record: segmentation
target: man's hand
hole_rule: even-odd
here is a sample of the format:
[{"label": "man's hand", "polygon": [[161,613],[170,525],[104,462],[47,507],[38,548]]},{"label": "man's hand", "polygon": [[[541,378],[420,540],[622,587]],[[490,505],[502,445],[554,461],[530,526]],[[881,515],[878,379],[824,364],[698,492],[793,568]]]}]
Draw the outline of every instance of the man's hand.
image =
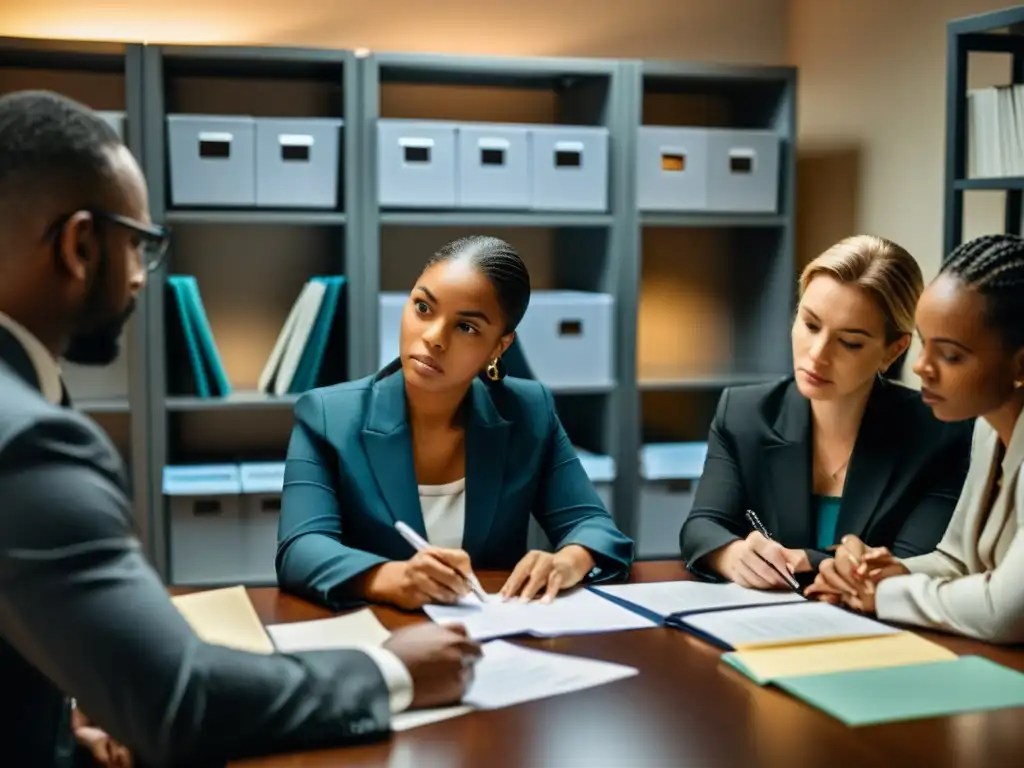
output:
[{"label": "man's hand", "polygon": [[413,708],[425,708],[453,704],[461,700],[472,681],[475,665],[483,654],[478,643],[469,639],[462,625],[440,625],[432,623],[421,623],[395,632],[383,646],[400,658],[413,679]]}]

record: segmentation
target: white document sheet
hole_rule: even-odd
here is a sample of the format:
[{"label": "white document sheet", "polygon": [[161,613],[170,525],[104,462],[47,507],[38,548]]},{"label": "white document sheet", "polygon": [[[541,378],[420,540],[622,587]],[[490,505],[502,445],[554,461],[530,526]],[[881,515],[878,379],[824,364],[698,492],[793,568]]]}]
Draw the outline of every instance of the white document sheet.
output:
[{"label": "white document sheet", "polygon": [[685,618],[686,624],[717,638],[737,649],[804,642],[814,642],[895,634],[898,630],[868,618],[821,602],[806,601],[789,605],[731,610],[699,614]]},{"label": "white document sheet", "polygon": [[638,670],[631,667],[556,653],[525,648],[499,640],[483,644],[483,658],[476,665],[474,678],[462,705],[401,713],[392,719],[392,730],[400,731],[461,715],[476,710],[497,709],[606,684],[636,675]]},{"label": "white document sheet", "polygon": [[801,602],[806,602],[806,598],[795,592],[787,591],[767,591],[746,588],[733,583],[720,584],[692,581],[672,581],[668,582],[639,583],[594,587],[598,591],[628,601],[663,617],[675,613],[738,606]]},{"label": "white document sheet", "polygon": [[457,622],[464,625],[470,637],[481,640],[524,634],[542,637],[615,631],[656,627],[656,623],[585,589],[578,590],[558,596],[550,605],[535,601],[523,603],[516,599],[505,602],[496,595],[490,595],[486,603],[470,595],[464,598],[457,605],[428,605],[423,609],[435,623]]},{"label": "white document sheet", "polygon": [[278,651],[289,653],[305,651],[362,647],[377,647],[383,645],[391,634],[379,621],[370,609],[363,609],[356,612],[326,619],[272,625],[265,627]]}]

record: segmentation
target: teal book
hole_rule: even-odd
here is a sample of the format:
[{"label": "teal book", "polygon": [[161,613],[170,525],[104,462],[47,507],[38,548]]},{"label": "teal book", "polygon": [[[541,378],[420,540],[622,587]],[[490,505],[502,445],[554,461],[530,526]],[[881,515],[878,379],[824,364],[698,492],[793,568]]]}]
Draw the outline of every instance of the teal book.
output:
[{"label": "teal book", "polygon": [[979,711],[1024,707],[1024,674],[977,656],[962,656],[956,660],[774,679],[775,685],[850,726],[860,726],[946,716]]},{"label": "teal book", "polygon": [[226,397],[231,394],[231,386],[221,360],[201,297],[195,276],[187,275],[182,278],[187,290],[187,296],[190,307],[197,340],[210,382],[210,389],[212,394],[217,397]]},{"label": "teal book", "polygon": [[[169,357],[167,367],[172,393],[182,395],[193,395],[204,398],[210,396],[210,389],[191,309],[185,276],[171,275],[167,279],[167,287],[169,295],[167,303],[167,326],[169,331],[168,346]],[[187,367],[180,358],[183,354],[187,359]]]},{"label": "teal book", "polygon": [[328,341],[336,325],[338,311],[341,304],[341,294],[346,278],[342,276],[319,276],[311,279],[326,285],[325,293],[312,329],[308,338],[289,388],[290,394],[298,394],[309,390],[317,386],[325,352],[328,346]]}]

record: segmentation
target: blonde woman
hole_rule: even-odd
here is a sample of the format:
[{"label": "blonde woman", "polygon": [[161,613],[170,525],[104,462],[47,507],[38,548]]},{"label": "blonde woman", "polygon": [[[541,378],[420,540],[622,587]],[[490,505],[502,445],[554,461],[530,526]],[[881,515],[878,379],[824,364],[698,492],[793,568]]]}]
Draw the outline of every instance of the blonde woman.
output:
[{"label": "blonde woman", "polygon": [[1024,643],[1024,471],[1024,281],[1024,239],[1014,235],[987,235],[963,244],[950,255],[937,278],[924,293],[917,307],[917,326],[924,346],[914,369],[922,381],[922,396],[940,420],[954,422],[976,418],[970,468],[952,521],[938,545],[917,557],[907,557],[863,539],[856,531],[847,531],[834,561],[823,567],[807,594],[891,621],[941,630],[995,643]]},{"label": "blonde woman", "polygon": [[[859,235],[837,243],[806,266],[799,280],[800,298],[792,329],[793,374],[777,382],[725,389],[710,429],[707,458],[692,510],[680,532],[681,556],[692,573],[763,590],[808,585],[843,534],[853,533],[873,546],[886,547],[904,557],[931,551],[948,525],[966,473],[971,439],[970,424],[946,424],[935,418],[916,391],[884,378],[883,374],[908,348],[913,330],[915,305],[923,289],[923,276],[914,258],[901,246],[880,237]],[[748,510],[757,516],[753,525]]]}]

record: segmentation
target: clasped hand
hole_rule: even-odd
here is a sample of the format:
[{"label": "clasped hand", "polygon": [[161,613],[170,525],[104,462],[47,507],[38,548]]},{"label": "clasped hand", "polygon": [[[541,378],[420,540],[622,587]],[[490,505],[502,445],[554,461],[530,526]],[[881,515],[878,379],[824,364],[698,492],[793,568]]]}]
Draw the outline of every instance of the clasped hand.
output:
[{"label": "clasped hand", "polygon": [[874,613],[877,583],[892,576],[909,573],[908,569],[884,547],[869,547],[856,536],[848,535],[842,539],[832,558],[822,562],[815,580],[805,591],[805,596],[835,605],[842,604],[851,609],[863,613]]}]

